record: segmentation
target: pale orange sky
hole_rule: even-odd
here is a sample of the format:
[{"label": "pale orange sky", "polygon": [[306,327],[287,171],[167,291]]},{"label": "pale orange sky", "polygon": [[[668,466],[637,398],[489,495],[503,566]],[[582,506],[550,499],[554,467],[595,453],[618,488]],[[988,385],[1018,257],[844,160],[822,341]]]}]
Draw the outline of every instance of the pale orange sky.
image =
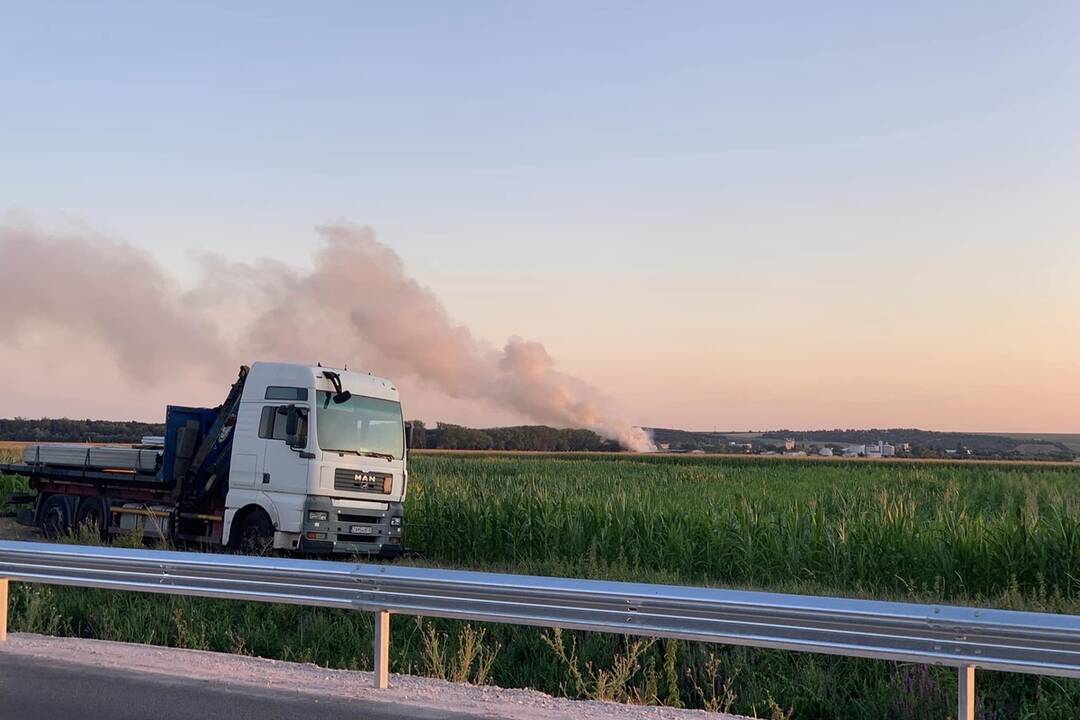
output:
[{"label": "pale orange sky", "polygon": [[[894,256],[882,265],[838,261],[794,267],[779,259],[703,272],[659,256],[652,267],[594,278],[583,266],[565,271],[534,266],[499,266],[505,259],[493,254],[491,267],[426,269],[436,279],[416,278],[438,292],[453,316],[495,347],[515,332],[544,342],[561,370],[583,377],[611,398],[629,423],[699,429],[740,429],[914,426],[932,429],[1044,432],[1076,432],[1080,392],[1080,298],[1074,279],[1077,252],[1048,257],[1048,244],[1010,251],[1000,247],[967,259],[942,251],[934,262],[923,256]],[[159,419],[166,403],[218,403],[232,378],[232,368],[222,368],[217,377],[202,370],[145,384],[125,377],[107,348],[80,335],[43,325],[37,332],[23,333],[0,348],[0,375],[23,378],[0,387],[0,415]],[[370,368],[399,382],[409,416],[479,425],[530,421],[503,408],[449,398],[390,368]],[[334,338],[327,338],[324,362],[363,367],[362,359],[335,356]]]},{"label": "pale orange sky", "polygon": [[[123,241],[149,253],[184,287],[197,283],[197,258],[212,253],[249,265],[259,257],[307,268],[319,243],[313,227],[342,217],[371,226],[403,260],[407,273],[439,295],[450,315],[495,349],[515,335],[544,343],[558,369],[591,382],[630,423],[705,429],[907,426],[955,430],[1080,432],[1080,58],[1075,37],[1080,5],[1064,3],[867,6],[863,3],[774,6],[693,3],[661,5],[466,2],[449,12],[348,4],[318,13],[285,5],[238,13],[223,7],[28,5],[6,14],[0,38],[0,94],[13,111],[0,114],[0,224],[30,222]],[[165,403],[217,403],[235,370],[134,386],[118,372],[108,349],[45,326],[4,336],[0,349],[0,414],[159,419]],[[447,398],[406,377],[398,377],[409,415],[478,425],[522,421],[504,409]],[[342,357],[329,337],[321,361],[363,366],[364,357]]]}]

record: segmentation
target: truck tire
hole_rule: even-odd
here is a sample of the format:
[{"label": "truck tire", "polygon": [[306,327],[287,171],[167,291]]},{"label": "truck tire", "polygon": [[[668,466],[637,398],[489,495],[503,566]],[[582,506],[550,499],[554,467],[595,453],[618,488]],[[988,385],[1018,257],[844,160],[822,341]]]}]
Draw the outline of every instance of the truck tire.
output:
[{"label": "truck tire", "polygon": [[101,540],[106,540],[108,536],[108,529],[110,520],[108,512],[109,505],[106,500],[99,498],[86,497],[81,500],[76,514],[75,527],[80,529],[85,525],[91,526],[97,533]]},{"label": "truck tire", "polygon": [[244,514],[231,531],[229,546],[243,554],[256,555],[270,555],[273,549],[274,528],[271,520],[264,510],[256,508]]},{"label": "truck tire", "polygon": [[39,525],[44,535],[50,539],[56,539],[68,533],[72,528],[71,508],[68,499],[61,495],[52,495],[44,500],[39,517]]}]

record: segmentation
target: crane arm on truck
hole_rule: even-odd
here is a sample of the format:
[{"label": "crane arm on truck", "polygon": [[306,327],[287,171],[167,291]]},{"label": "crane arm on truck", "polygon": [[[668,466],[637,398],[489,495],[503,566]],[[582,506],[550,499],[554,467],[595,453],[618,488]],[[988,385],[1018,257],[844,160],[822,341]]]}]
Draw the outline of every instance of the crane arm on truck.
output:
[{"label": "crane arm on truck", "polygon": [[244,385],[250,370],[248,366],[241,366],[237,378],[223,404],[216,409],[217,416],[185,470],[176,487],[177,495],[188,501],[197,502],[211,495],[215,488],[220,487],[222,478],[227,478],[228,474],[233,436]]}]

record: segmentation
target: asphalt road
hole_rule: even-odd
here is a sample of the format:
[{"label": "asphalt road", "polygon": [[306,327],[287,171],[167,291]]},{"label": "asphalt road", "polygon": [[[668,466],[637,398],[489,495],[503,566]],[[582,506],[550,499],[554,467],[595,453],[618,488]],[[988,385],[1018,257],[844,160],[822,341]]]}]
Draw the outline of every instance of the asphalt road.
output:
[{"label": "asphalt road", "polygon": [[359,700],[320,699],[315,696],[280,690],[263,689],[111,669],[107,670],[0,653],[0,720],[197,720],[228,718],[232,720],[347,720],[491,720],[491,714],[481,716]]}]

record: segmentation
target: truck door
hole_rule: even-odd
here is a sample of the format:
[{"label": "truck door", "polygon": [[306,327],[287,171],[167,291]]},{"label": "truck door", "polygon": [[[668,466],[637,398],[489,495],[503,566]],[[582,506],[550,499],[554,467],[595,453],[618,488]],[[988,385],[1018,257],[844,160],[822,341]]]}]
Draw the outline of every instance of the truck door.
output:
[{"label": "truck door", "polygon": [[[305,405],[292,404],[288,405],[270,406],[263,409],[264,421],[260,426],[266,430],[260,432],[260,436],[266,435],[261,479],[256,488],[268,492],[294,493],[307,495],[308,489],[308,473],[310,466],[310,458],[301,457],[300,453],[308,453],[308,446],[311,441],[308,437],[308,409]],[[298,443],[294,446],[289,446],[287,431],[288,417],[290,410],[297,414],[297,433]]]},{"label": "truck door", "polygon": [[240,408],[233,437],[233,452],[229,477],[229,489],[243,490],[257,488],[257,478],[261,476],[265,440],[259,438],[260,406],[243,403]]}]

